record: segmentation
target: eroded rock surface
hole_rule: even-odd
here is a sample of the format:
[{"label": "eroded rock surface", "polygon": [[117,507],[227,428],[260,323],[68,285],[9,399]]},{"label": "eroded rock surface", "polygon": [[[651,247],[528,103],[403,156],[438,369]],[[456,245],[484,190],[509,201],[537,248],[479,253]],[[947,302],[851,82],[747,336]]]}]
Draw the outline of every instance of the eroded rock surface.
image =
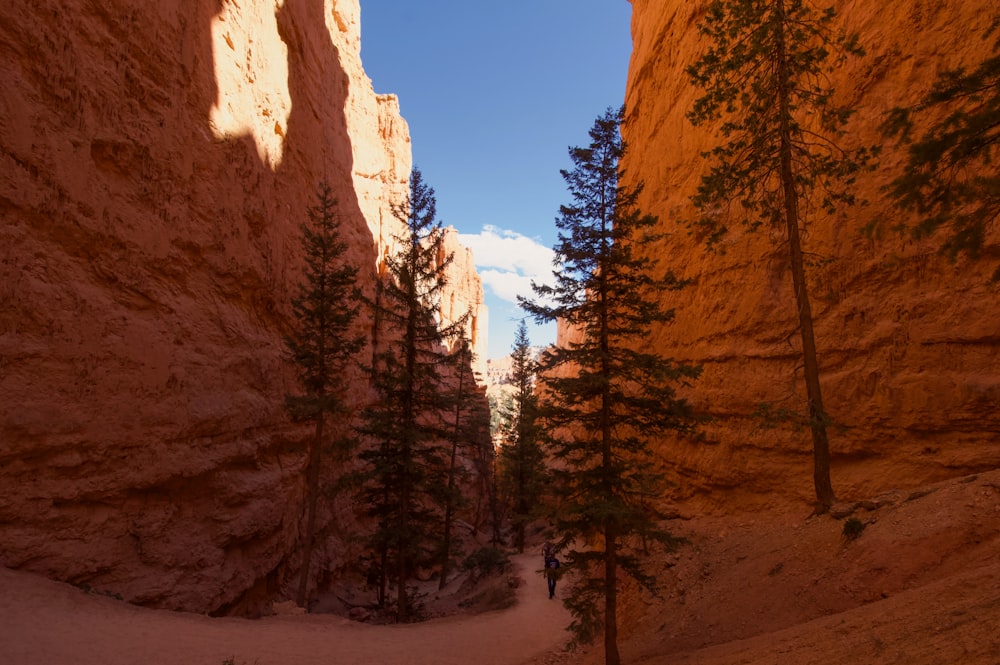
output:
[{"label": "eroded rock surface", "polygon": [[[830,216],[810,209],[806,247],[826,409],[836,424],[830,431],[834,489],[845,499],[948,477],[1000,464],[1000,338],[996,286],[988,282],[996,261],[951,263],[937,254],[938,240],[917,241],[890,230],[901,218],[881,190],[897,173],[905,154],[892,143],[885,143],[879,170],[858,180],[857,195],[870,203]],[[698,410],[715,419],[705,427],[708,443],[664,442],[662,453],[677,468],[678,493],[753,505],[788,499],[811,499],[811,443],[807,429],[767,429],[752,415],[760,404],[805,413],[796,311],[779,231],[750,233],[734,223],[721,252],[709,253],[683,223],[696,215],[689,199],[708,166],[699,154],[711,147],[716,126],[693,127],[684,116],[698,94],[684,72],[705,47],[696,29],[701,3],[633,0],[633,53],[630,68],[623,133],[631,148],[623,167],[631,183],[645,182],[640,207],[659,216],[666,239],[655,248],[663,264],[695,282],[683,292],[668,296],[677,321],[657,332],[655,345],[667,355],[704,365],[704,375],[687,394]],[[868,55],[850,60],[830,74],[841,100],[857,108],[842,140],[849,145],[882,144],[878,128],[889,108],[916,103],[940,71],[981,60],[990,52],[995,37],[984,36],[995,5],[981,0],[918,2],[895,0],[877,3],[835,2],[843,28],[858,35]],[[993,227],[984,255],[995,257],[1000,247],[997,228]],[[881,237],[866,236],[861,230],[874,221],[880,222]]]},{"label": "eroded rock surface", "polygon": [[[0,7],[0,319],[0,563],[113,592],[135,602],[204,612],[246,609],[279,589],[294,568],[303,490],[303,430],[290,423],[282,407],[285,394],[296,389],[281,339],[289,324],[289,297],[303,266],[297,230],[321,180],[328,180],[339,200],[351,260],[361,267],[362,286],[371,290],[376,258],[399,229],[388,204],[405,193],[411,162],[408,129],[393,95],[376,95],[361,66],[358,0],[37,1]],[[316,553],[318,566],[336,569],[342,555],[334,538]],[[477,275],[461,281],[457,302],[483,302]]]}]

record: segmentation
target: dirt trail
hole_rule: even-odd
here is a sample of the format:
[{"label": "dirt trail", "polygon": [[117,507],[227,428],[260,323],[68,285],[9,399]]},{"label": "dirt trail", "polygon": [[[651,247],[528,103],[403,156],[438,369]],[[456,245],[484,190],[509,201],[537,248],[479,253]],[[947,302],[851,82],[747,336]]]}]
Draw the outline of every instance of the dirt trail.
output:
[{"label": "dirt trail", "polygon": [[[687,540],[675,553],[654,555],[646,562],[659,574],[661,594],[655,598],[632,591],[618,598],[623,661],[635,665],[857,665],[1000,665],[1000,469],[906,490],[892,490],[859,503],[852,514],[865,525],[861,536],[845,540],[842,520],[829,515],[815,516],[795,505],[757,513],[704,513],[670,525],[675,534]],[[475,615],[455,615],[418,624],[386,627],[357,623],[332,615],[277,616],[255,621],[148,610],[37,577],[0,568],[0,665],[221,665],[231,657],[236,665],[452,665],[600,665],[601,647],[567,655],[561,651],[569,618],[560,602],[548,600],[537,553],[513,558],[517,572],[525,582],[517,591],[519,602],[511,609]]]},{"label": "dirt trail", "polygon": [[71,586],[0,568],[0,664],[9,665],[179,665],[183,664],[220,665],[231,657],[237,665],[394,665],[447,665],[451,664],[502,665],[525,663],[564,645],[569,617],[561,602],[548,599],[543,580],[536,572],[537,554],[513,557],[516,572],[526,582],[518,588],[518,603],[511,609],[470,616],[455,616],[402,626],[372,626],[329,615],[274,616],[258,620],[220,618],[140,608],[113,599],[87,594]]}]

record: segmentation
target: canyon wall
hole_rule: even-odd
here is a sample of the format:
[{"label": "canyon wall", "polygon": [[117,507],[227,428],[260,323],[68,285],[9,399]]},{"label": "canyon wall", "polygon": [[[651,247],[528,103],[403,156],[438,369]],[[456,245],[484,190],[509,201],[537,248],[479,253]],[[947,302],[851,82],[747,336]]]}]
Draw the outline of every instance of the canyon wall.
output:
[{"label": "canyon wall", "polygon": [[[411,160],[408,129],[393,95],[376,95],[360,63],[359,0],[107,0],[40,0],[0,6],[0,232],[0,564],[112,592],[134,602],[204,612],[251,611],[253,602],[278,593],[295,568],[303,499],[304,429],[289,422],[282,401],[297,386],[281,340],[291,324],[289,300],[303,266],[298,228],[321,180],[329,182],[339,202],[343,230],[364,289],[371,293],[377,259],[402,229],[389,206],[406,192]],[[456,302],[482,305],[481,286],[474,272],[456,276]],[[323,571],[343,563],[336,534],[319,547],[313,564]]]},{"label": "canyon wall", "polygon": [[[996,260],[950,262],[938,254],[939,238],[918,240],[890,229],[903,219],[884,197],[883,188],[899,171],[905,151],[881,138],[878,129],[889,108],[916,103],[940,71],[983,59],[995,40],[984,35],[996,5],[984,0],[890,0],[878,2],[835,1],[840,26],[859,35],[867,56],[852,59],[829,74],[840,101],[856,107],[843,140],[848,145],[884,144],[878,170],[859,179],[856,194],[869,203],[828,215],[810,207],[805,243],[825,402],[834,424],[830,429],[833,485],[840,499],[864,499],[881,491],[996,467],[1000,462],[1000,315],[997,286],[989,281]],[[759,404],[806,413],[797,319],[780,230],[751,232],[734,222],[720,252],[708,252],[683,223],[696,217],[690,199],[708,163],[699,155],[712,147],[719,126],[693,126],[685,117],[698,93],[684,71],[706,48],[696,28],[703,3],[632,0],[634,49],[629,72],[623,133],[630,150],[624,164],[628,184],[645,183],[639,206],[658,217],[666,237],[653,248],[663,264],[694,282],[665,302],[676,309],[676,322],[656,331],[654,345],[666,355],[704,365],[703,377],[685,393],[697,410],[713,419],[704,426],[705,442],[662,441],[661,452],[678,483],[674,498],[699,498],[707,505],[762,505],[778,501],[812,501],[811,440],[807,428],[768,427],[753,415]],[[994,226],[983,255],[996,259],[1000,239]],[[868,237],[861,229],[875,221],[882,233]]]}]

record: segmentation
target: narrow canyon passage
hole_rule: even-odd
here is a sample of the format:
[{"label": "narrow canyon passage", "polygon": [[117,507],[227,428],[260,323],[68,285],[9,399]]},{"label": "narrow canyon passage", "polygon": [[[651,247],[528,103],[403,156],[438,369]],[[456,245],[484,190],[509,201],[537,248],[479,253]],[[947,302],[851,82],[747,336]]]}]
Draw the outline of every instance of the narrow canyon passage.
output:
[{"label": "narrow canyon passage", "polygon": [[88,594],[70,586],[0,569],[0,584],[5,590],[0,597],[0,659],[7,665],[134,665],[177,665],[185,663],[220,665],[232,658],[235,665],[330,665],[456,664],[499,665],[523,663],[565,643],[569,616],[560,602],[549,601],[543,580],[537,573],[539,555],[525,554],[513,558],[517,573],[524,582],[518,589],[518,603],[511,609],[470,616],[456,616],[403,626],[372,626],[329,615],[275,616],[257,620],[218,618],[135,607],[116,600]]}]

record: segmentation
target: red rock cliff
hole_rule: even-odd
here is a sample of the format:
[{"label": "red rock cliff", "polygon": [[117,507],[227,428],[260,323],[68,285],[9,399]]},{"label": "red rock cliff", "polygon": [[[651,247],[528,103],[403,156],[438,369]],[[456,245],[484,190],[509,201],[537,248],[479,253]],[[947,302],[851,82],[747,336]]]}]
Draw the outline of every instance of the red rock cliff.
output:
[{"label": "red rock cliff", "polygon": [[[874,219],[891,228],[901,215],[889,205],[880,189],[896,175],[904,153],[887,143],[879,170],[858,183],[858,195],[871,203],[830,217],[817,213],[810,220],[805,250],[817,259],[809,270],[826,408],[838,427],[831,429],[833,487],[842,498],[860,498],[872,493],[1000,465],[1000,320],[996,286],[988,284],[994,262],[946,261],[936,254],[937,240],[918,241],[886,231],[882,238],[870,241],[860,230]],[[704,49],[696,30],[699,2],[632,0],[634,50],[630,66],[623,133],[631,151],[623,167],[632,184],[643,180],[642,209],[657,215],[668,237],[655,250],[664,263],[695,282],[669,302],[677,306],[677,322],[658,332],[655,344],[667,355],[703,364],[704,376],[688,394],[696,408],[715,419],[705,428],[709,443],[663,442],[663,456],[676,471],[679,496],[698,495],[727,503],[735,500],[758,504],[782,499],[811,500],[811,442],[807,431],[764,430],[752,413],[761,402],[805,413],[796,318],[788,270],[768,231],[747,234],[734,224],[723,254],[707,252],[678,221],[695,217],[689,199],[707,166],[699,154],[710,147],[716,127],[693,127],[684,117],[697,95],[683,71]],[[868,56],[850,61],[831,75],[841,98],[857,107],[845,140],[869,144],[881,142],[877,129],[889,107],[915,103],[941,70],[983,59],[993,42],[983,37],[996,4],[984,0],[855,2],[835,2],[844,29],[858,32]],[[1000,245],[995,227],[986,254],[996,256]]]},{"label": "red rock cliff", "polygon": [[[359,0],[252,1],[41,0],[0,6],[0,239],[0,487],[0,563],[122,594],[131,601],[197,611],[225,611],[277,590],[294,565],[302,502],[303,432],[290,425],[282,408],[285,393],[294,390],[294,375],[283,357],[289,295],[302,267],[297,229],[321,179],[329,181],[339,199],[347,238],[367,289],[372,283],[376,256],[399,228],[388,203],[405,192],[411,161],[408,131],[393,95],[376,95],[359,62]],[[317,554],[325,568],[339,564],[334,542]],[[474,273],[459,281],[468,292],[481,287]],[[481,291],[456,295],[457,300],[482,302]]]}]

